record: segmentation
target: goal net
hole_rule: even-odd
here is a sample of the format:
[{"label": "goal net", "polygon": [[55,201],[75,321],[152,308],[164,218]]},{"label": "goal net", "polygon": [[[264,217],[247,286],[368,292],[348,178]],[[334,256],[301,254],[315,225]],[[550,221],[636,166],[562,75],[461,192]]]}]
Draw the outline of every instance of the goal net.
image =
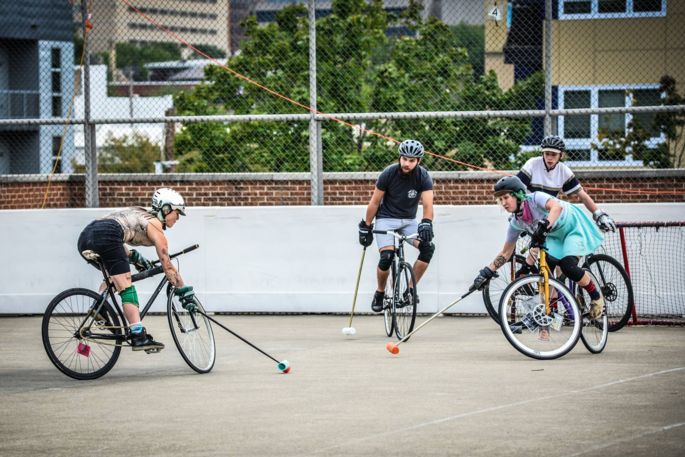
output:
[{"label": "goal net", "polygon": [[637,223],[617,223],[617,232],[606,234],[604,244],[601,250],[615,258],[622,264],[630,277],[633,285],[635,307],[629,324],[685,324],[685,222],[641,222]]}]

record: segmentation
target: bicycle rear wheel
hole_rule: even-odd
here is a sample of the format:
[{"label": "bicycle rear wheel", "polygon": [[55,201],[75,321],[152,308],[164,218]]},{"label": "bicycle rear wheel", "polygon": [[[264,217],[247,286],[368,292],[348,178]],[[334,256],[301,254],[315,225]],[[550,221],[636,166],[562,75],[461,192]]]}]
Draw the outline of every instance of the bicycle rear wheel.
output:
[{"label": "bicycle rear wheel", "polygon": [[95,313],[95,307],[100,299],[100,295],[88,289],[76,288],[66,290],[52,299],[44,314],[41,329],[43,345],[51,362],[64,374],[78,380],[89,380],[99,378],[111,370],[120,355],[123,332],[118,315],[107,301],[104,302],[99,312]]},{"label": "bicycle rear wheel", "polygon": [[[173,293],[171,287],[168,291],[167,310],[167,316],[170,329],[173,339],[182,357],[189,366],[198,373],[208,373],[214,366],[216,354],[214,337],[210,321],[202,315],[196,312],[192,313],[183,308],[178,298]],[[206,312],[197,298],[196,298],[198,310]]]},{"label": "bicycle rear wheel", "polygon": [[397,276],[395,283],[394,305],[393,307],[395,326],[395,332],[398,339],[402,339],[412,331],[414,327],[417,309],[416,308],[417,294],[415,276],[412,267],[409,263],[403,262],[399,264]]},{"label": "bicycle rear wheel", "polygon": [[395,264],[393,263],[391,267],[391,274],[386,282],[384,299],[383,304],[383,311],[385,332],[388,337],[392,336],[395,329],[395,325],[393,307],[393,300],[395,285],[395,276],[396,278]]},{"label": "bicycle rear wheel", "polygon": [[634,297],[632,285],[627,273],[621,264],[613,257],[603,254],[591,255],[584,267],[588,268],[599,282],[600,288],[605,300],[605,309],[608,321],[608,331],[613,332],[619,330],[625,326],[630,318],[634,305]]},{"label": "bicycle rear wheel", "polygon": [[545,360],[558,358],[566,354],[577,344],[581,328],[580,314],[574,297],[564,285],[555,279],[549,278],[549,314],[546,309],[542,288],[543,278],[539,275],[529,275],[518,279],[511,283],[502,294],[499,311],[502,331],[509,342],[521,353],[532,358]]},{"label": "bicycle rear wheel", "polygon": [[[576,284],[576,297],[580,312],[583,317],[580,338],[586,348],[593,354],[601,353],[607,345],[609,326],[606,310],[606,305],[602,314],[599,319],[591,319],[588,314],[591,300],[589,293],[584,289]],[[598,280],[589,270],[585,269],[588,273],[596,288],[601,294],[601,288]]]}]

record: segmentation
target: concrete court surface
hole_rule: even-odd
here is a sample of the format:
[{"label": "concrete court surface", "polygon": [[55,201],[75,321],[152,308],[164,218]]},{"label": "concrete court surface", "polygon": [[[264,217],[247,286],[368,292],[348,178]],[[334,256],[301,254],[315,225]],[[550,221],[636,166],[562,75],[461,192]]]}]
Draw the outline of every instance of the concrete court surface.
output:
[{"label": "concrete court surface", "polygon": [[425,327],[394,356],[386,352],[381,317],[371,316],[355,317],[356,337],[343,337],[340,329],[347,325],[347,316],[285,316],[219,316],[220,321],[278,358],[290,360],[291,374],[279,374],[273,362],[215,326],[218,356],[214,370],[208,375],[195,375],[179,356],[162,315],[145,319],[150,332],[168,345],[162,353],[149,355],[124,350],[114,370],[96,381],[75,381],[61,374],[49,361],[42,347],[40,331],[41,317],[0,317],[0,456],[70,455],[221,456],[491,456],[534,455],[557,456],[685,456],[685,329],[662,327],[627,328],[611,335],[605,353],[592,356],[580,343],[571,353],[556,361],[535,361],[515,352],[489,318],[459,317],[438,318]]}]

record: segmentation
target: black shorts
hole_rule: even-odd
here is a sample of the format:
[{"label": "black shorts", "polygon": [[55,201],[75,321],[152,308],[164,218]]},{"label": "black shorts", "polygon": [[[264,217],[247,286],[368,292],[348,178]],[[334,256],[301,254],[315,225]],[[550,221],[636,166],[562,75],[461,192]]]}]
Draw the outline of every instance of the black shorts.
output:
[{"label": "black shorts", "polygon": [[[81,233],[77,243],[79,254],[83,257],[82,251],[89,250],[99,254],[106,268],[110,275],[116,275],[130,272],[130,268],[123,242],[123,229],[117,222],[113,220],[104,219],[91,222]],[[90,261],[88,262],[97,267],[97,265]]]}]

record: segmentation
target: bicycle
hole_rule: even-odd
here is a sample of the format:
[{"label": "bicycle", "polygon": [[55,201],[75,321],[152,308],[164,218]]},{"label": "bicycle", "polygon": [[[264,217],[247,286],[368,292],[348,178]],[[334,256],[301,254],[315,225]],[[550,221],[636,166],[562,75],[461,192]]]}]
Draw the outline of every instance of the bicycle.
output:
[{"label": "bicycle", "polygon": [[[617,331],[624,327],[630,318],[634,304],[634,294],[631,281],[627,273],[618,260],[606,254],[600,253],[587,255],[582,263],[582,268],[591,271],[599,282],[599,289],[604,297],[609,332]],[[500,324],[499,316],[497,307],[503,291],[515,278],[516,271],[525,264],[525,255],[526,249],[517,249],[521,254],[514,253],[498,271],[497,275],[483,289],[483,300],[488,314],[496,323]]]},{"label": "bicycle", "polygon": [[513,347],[523,354],[532,358],[546,360],[558,358],[572,350],[580,337],[583,319],[575,298],[570,290],[560,281],[552,277],[546,258],[546,250],[541,246],[539,258],[539,274],[526,275],[515,280],[509,284],[502,294],[499,305],[500,326],[506,338]]},{"label": "bicycle", "polygon": [[372,230],[377,234],[387,234],[393,236],[396,242],[395,250],[396,254],[390,269],[392,280],[387,280],[383,304],[383,312],[386,335],[390,337],[394,332],[398,339],[402,339],[412,331],[415,323],[417,308],[417,292],[415,276],[412,265],[405,261],[404,252],[404,243],[416,239],[418,234],[405,235],[392,230]]},{"label": "bicycle", "polygon": [[[47,308],[42,321],[42,341],[48,356],[53,364],[66,375],[79,380],[91,380],[101,377],[112,369],[119,357],[122,347],[130,345],[130,334],[122,308],[115,296],[116,289],[99,256],[91,251],[86,251],[84,256],[99,267],[103,275],[105,289],[100,293],[84,288],[73,288],[63,291],[52,299]],[[162,289],[166,284],[167,306],[167,318],[174,342],[185,362],[198,373],[208,373],[214,366],[216,354],[214,337],[210,322],[204,314],[204,308],[196,297],[198,312],[188,312],[173,293],[175,289],[164,276],[140,313],[141,322]],[[153,262],[154,267],[131,276],[133,282],[163,273],[158,260]],[[169,257],[173,258],[196,249],[200,245],[193,245]],[[147,354],[159,350],[146,350]]]}]

